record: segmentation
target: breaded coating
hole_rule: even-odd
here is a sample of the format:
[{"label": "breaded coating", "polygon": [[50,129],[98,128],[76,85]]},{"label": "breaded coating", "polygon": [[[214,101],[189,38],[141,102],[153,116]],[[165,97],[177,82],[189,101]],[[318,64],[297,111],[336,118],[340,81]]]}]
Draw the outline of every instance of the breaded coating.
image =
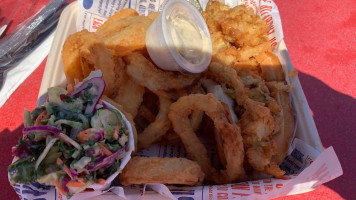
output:
[{"label": "breaded coating", "polygon": [[133,157],[125,167],[120,175],[119,180],[121,184],[125,186],[133,184],[157,183],[168,184],[196,185],[201,185],[204,178],[204,174],[201,169],[199,165],[195,162],[184,158],[170,158],[148,157]]}]

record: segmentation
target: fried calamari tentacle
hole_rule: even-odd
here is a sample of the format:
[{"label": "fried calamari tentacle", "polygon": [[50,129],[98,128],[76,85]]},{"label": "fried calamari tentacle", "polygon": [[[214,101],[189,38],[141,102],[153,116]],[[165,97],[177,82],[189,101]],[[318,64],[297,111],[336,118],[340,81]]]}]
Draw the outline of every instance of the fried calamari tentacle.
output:
[{"label": "fried calamari tentacle", "polygon": [[154,121],[144,129],[144,131],[138,135],[138,146],[141,150],[141,148],[146,148],[150,147],[153,143],[161,138],[171,127],[171,123],[168,118],[168,114],[169,106],[171,105],[171,101],[163,97],[159,97],[160,106],[159,107],[159,111]]},{"label": "fried calamari tentacle", "polygon": [[216,62],[212,62],[209,66],[208,76],[211,77],[221,83],[226,84],[234,89],[235,93],[235,97],[238,104],[243,106],[246,111],[243,114],[239,123],[241,125],[242,135],[244,139],[246,154],[249,162],[253,168],[259,171],[263,171],[265,173],[272,173],[276,176],[279,176],[284,173],[279,167],[277,171],[275,163],[271,160],[276,146],[273,141],[272,138],[275,126],[275,121],[269,108],[264,106],[263,104],[248,97],[248,89],[247,89],[235,70],[230,67],[222,65],[221,63]]},{"label": "fried calamari tentacle", "polygon": [[208,68],[208,76],[220,83],[223,83],[228,85],[234,89],[235,93],[236,102],[240,105],[243,105],[246,100],[248,97],[248,89],[246,89],[240,77],[238,76],[236,71],[232,68],[228,66],[224,66],[222,63],[216,62],[211,62]]},{"label": "fried calamari tentacle", "polygon": [[197,78],[199,78],[199,75],[185,75],[178,73],[164,71],[156,67],[140,53],[132,53],[124,58],[127,64],[127,73],[136,83],[141,85],[147,88],[151,91],[157,94],[161,94],[160,92],[168,91],[174,89],[178,90],[180,89],[184,89],[190,86],[195,83]]},{"label": "fried calamari tentacle", "polygon": [[128,163],[123,170],[119,177],[120,183],[125,186],[133,184],[157,183],[168,184],[196,185],[201,185],[204,179],[204,174],[201,169],[199,165],[195,162],[184,158],[169,158],[147,157],[133,157]]},{"label": "fried calamari tentacle", "polygon": [[288,151],[289,146],[292,139],[295,125],[293,113],[292,109],[290,105],[289,96],[289,87],[282,82],[276,82],[271,82],[265,83],[271,92],[271,96],[275,98],[280,106],[281,110],[275,118],[277,118],[276,121],[280,121],[281,126],[278,130],[273,133],[273,139],[277,146],[276,151],[275,149],[275,154],[272,158],[273,161],[277,163],[277,165],[281,164],[285,157]]},{"label": "fried calamari tentacle", "polygon": [[275,128],[275,121],[270,111],[267,107],[264,107],[262,103],[249,99],[245,102],[244,107],[246,110],[242,116],[239,122],[241,126],[244,143],[249,164],[256,170],[267,174],[271,174],[277,177],[284,175],[284,171],[278,168],[277,164],[271,159],[275,155],[275,151],[277,147],[275,142],[272,139],[272,135]]},{"label": "fried calamari tentacle", "polygon": [[[245,177],[243,165],[244,155],[244,151],[242,139],[239,127],[231,122],[226,115],[225,107],[218,101],[215,98],[212,94],[202,95],[204,94],[190,94],[192,95],[182,97],[176,102],[171,105],[168,116],[172,123],[174,130],[180,137],[189,155],[193,160],[197,161],[206,175],[207,180],[213,183],[221,184],[235,182]],[[189,117],[188,117],[192,110],[201,110],[213,120],[215,128],[218,129],[221,135],[224,152],[227,162],[225,170],[217,171],[212,165],[207,153],[207,150],[196,135],[190,123]]]}]

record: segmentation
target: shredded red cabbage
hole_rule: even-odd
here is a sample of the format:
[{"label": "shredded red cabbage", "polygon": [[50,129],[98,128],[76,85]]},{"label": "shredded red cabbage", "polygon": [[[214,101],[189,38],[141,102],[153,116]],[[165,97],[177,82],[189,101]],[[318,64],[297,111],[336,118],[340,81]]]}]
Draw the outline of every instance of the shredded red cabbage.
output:
[{"label": "shredded red cabbage", "polygon": [[66,185],[67,185],[67,183],[72,179],[67,175],[62,178],[61,179],[60,185],[63,190],[67,193],[69,192],[69,190]]},{"label": "shredded red cabbage", "polygon": [[104,167],[107,167],[111,165],[115,160],[118,156],[125,152],[125,148],[124,147],[120,149],[111,155],[103,159],[104,160],[91,169],[89,169],[89,173],[90,172],[96,171]]},{"label": "shredded red cabbage", "polygon": [[104,130],[100,130],[99,132],[95,132],[94,134],[94,138],[96,141],[100,141],[104,139]]},{"label": "shredded red cabbage", "polygon": [[105,88],[105,83],[103,79],[99,77],[94,77],[84,82],[70,94],[70,98],[71,96],[72,98],[76,95],[80,93],[87,88],[89,84],[91,84],[96,88],[98,92],[98,96],[94,99],[92,104],[87,106],[84,113],[86,114],[93,113],[95,110],[96,106],[101,98]]},{"label": "shredded red cabbage", "polygon": [[32,153],[32,152],[29,147],[31,145],[35,144],[35,143],[29,140],[28,139],[25,143],[20,146],[17,147],[17,146],[12,147],[12,156],[16,156],[20,158],[20,159],[25,158],[31,155]]}]

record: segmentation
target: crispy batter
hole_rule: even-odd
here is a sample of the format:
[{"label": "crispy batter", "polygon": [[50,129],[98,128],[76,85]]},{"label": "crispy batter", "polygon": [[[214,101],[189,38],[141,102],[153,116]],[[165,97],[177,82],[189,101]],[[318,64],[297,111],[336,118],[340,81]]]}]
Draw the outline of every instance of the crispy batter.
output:
[{"label": "crispy batter", "polygon": [[[180,137],[191,159],[197,161],[206,175],[207,180],[213,183],[221,184],[226,183],[231,183],[240,180],[244,178],[244,170],[243,165],[244,155],[244,151],[240,128],[228,119],[225,108],[212,94],[202,95],[204,94],[190,94],[192,95],[182,97],[176,102],[171,105],[168,116],[172,123],[174,130]],[[220,132],[224,149],[224,153],[227,162],[225,170],[221,170],[218,172],[213,166],[208,156],[207,151],[203,144],[199,140],[194,131],[191,125],[188,117],[192,110],[203,110],[214,122],[215,128],[217,128]]]},{"label": "crispy batter", "polygon": [[228,66],[224,66],[222,63],[218,62],[211,62],[208,68],[208,76],[212,78],[221,84],[227,84],[234,89],[235,93],[236,102],[240,105],[241,105],[245,102],[248,97],[248,91],[245,87],[245,86],[235,70]]},{"label": "crispy batter", "polygon": [[262,78],[267,81],[283,81],[285,80],[283,70],[280,62],[277,56],[271,52],[264,52],[257,56],[256,57],[257,62],[260,64],[261,72],[262,70],[261,74]]},{"label": "crispy batter", "polygon": [[146,16],[153,21],[160,15],[160,12],[153,12],[149,14]]},{"label": "crispy batter", "polygon": [[145,16],[129,16],[122,19],[113,21],[108,25],[106,25],[106,21],[97,31],[97,35],[101,37],[105,42],[105,43],[115,56],[124,56],[136,50],[142,50],[146,47],[145,40],[146,32],[149,27],[153,21],[149,18]]},{"label": "crispy batter", "polygon": [[130,113],[133,117],[134,118],[135,117],[142,102],[144,93],[145,92],[145,88],[140,85],[136,84],[131,78],[127,77],[127,78],[120,87],[118,91],[118,93],[113,99],[121,105],[123,106],[126,111]]},{"label": "crispy batter", "polygon": [[81,80],[89,75],[91,71],[97,70],[101,70],[103,74],[103,78],[106,84],[105,95],[111,95],[117,80],[113,72],[115,68],[115,64],[111,53],[104,44],[102,40],[93,33],[91,33],[86,30],[82,30],[81,32],[74,33],[68,37],[64,44],[62,52],[62,56],[65,74],[69,83],[74,84],[74,78]]},{"label": "crispy batter", "polygon": [[109,26],[112,26],[115,22],[126,18],[132,16],[139,16],[138,12],[135,10],[130,8],[126,8],[114,13],[114,15],[110,16],[105,22],[105,23],[100,26],[97,30],[97,32],[102,32],[109,28]]},{"label": "crispy batter", "polygon": [[63,46],[62,52],[62,56],[64,71],[67,81],[67,83],[74,85],[75,82],[74,79],[78,79],[80,81],[84,79],[84,75],[81,67],[80,50],[79,50],[81,45],[78,45],[78,41],[80,41],[80,36],[81,32],[70,35],[68,38],[67,38]]},{"label": "crispy batter", "polygon": [[196,162],[183,158],[169,158],[147,157],[133,157],[126,166],[122,172],[119,177],[120,183],[125,186],[133,184],[157,183],[170,184],[197,185],[201,185],[204,178],[204,174],[199,166]]},{"label": "crispy batter", "polygon": [[273,140],[276,144],[277,147],[273,156],[272,159],[277,165],[281,164],[285,157],[288,151],[289,146],[293,136],[294,129],[295,123],[294,125],[294,120],[293,111],[290,105],[289,96],[289,87],[282,82],[267,82],[266,84],[268,88],[269,88],[271,92],[271,96],[276,99],[281,109],[281,111],[276,115],[275,120],[281,127],[275,130],[273,134]]},{"label": "crispy batter", "polygon": [[143,86],[147,88],[151,91],[157,94],[163,94],[159,91],[167,91],[173,89],[183,89],[195,83],[196,78],[200,75],[185,75],[178,73],[164,71],[156,67],[140,53],[132,53],[124,57],[127,64],[127,74],[138,84]]},{"label": "crispy batter", "polygon": [[[107,86],[105,92],[111,99],[104,97],[108,103],[112,104],[123,112],[133,127],[136,147],[147,148],[160,139],[170,142],[182,141],[191,158],[200,164],[185,159],[139,158],[133,157],[119,178],[123,185],[149,183],[185,184],[192,185],[202,184],[205,172],[208,183],[222,184],[245,180],[247,170],[249,178],[256,177],[251,175],[271,174],[279,178],[285,173],[278,167],[284,159],[293,135],[294,125],[293,113],[289,101],[289,88],[286,84],[282,67],[277,56],[273,54],[267,35],[268,28],[265,21],[244,6],[232,8],[215,1],[210,1],[202,14],[208,26],[212,41],[213,57],[206,73],[192,75],[161,70],[152,63],[145,48],[145,37],[147,29],[160,13],[151,13],[147,16],[139,16],[134,9],[124,9],[114,14],[98,29],[96,35],[85,30],[70,36],[64,44],[62,54],[65,74],[69,83],[74,83],[75,78],[81,80],[94,70],[101,69]],[[221,165],[225,168],[219,171],[213,167],[204,146],[195,134],[200,126],[204,113],[212,119],[208,131],[198,130],[204,133],[214,133],[215,142]],[[215,99],[212,94],[195,94],[201,87],[201,78],[209,78],[219,83],[225,93],[238,103],[230,112],[227,105]],[[238,124],[232,123],[231,112],[237,113]],[[144,95],[149,93],[152,98],[144,99]],[[141,134],[137,135],[136,127]]]},{"label": "crispy batter", "polygon": [[168,118],[168,115],[169,107],[171,104],[170,100],[163,97],[159,97],[160,106],[159,111],[155,119],[149,126],[145,128],[143,132],[138,135],[138,146],[141,150],[141,148],[146,148],[150,147],[153,143],[161,138],[171,127],[171,123]]},{"label": "crispy batter", "polygon": [[261,53],[271,51],[270,43],[266,33],[268,31],[268,27],[265,21],[258,16],[254,14],[252,9],[249,9],[242,5],[231,8],[216,1],[210,1],[206,7],[206,11],[202,13],[207,24],[211,35],[213,47],[213,60],[215,59],[226,65],[236,68],[250,68],[255,69],[258,65],[254,57]]}]

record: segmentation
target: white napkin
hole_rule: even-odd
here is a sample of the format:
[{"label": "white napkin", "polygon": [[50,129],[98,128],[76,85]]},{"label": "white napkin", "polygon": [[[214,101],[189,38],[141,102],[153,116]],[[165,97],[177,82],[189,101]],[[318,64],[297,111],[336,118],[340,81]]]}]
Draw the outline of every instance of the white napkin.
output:
[{"label": "white napkin", "polygon": [[0,91],[0,107],[2,107],[5,102],[9,99],[11,95],[25,80],[42,62],[47,56],[50,50],[53,40],[55,32],[52,32],[35,50],[26,57],[15,67],[9,71],[5,72],[4,77],[5,78],[2,89]]}]

